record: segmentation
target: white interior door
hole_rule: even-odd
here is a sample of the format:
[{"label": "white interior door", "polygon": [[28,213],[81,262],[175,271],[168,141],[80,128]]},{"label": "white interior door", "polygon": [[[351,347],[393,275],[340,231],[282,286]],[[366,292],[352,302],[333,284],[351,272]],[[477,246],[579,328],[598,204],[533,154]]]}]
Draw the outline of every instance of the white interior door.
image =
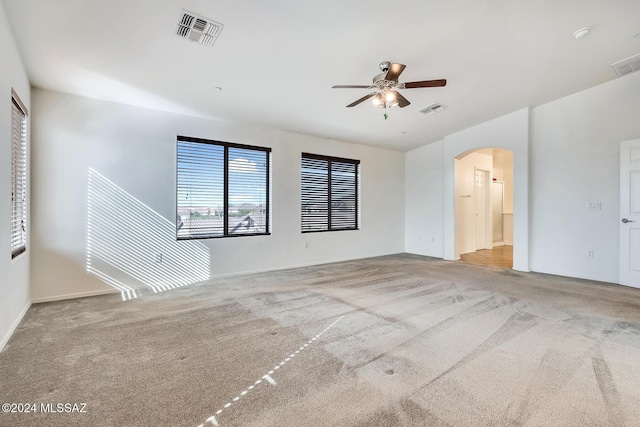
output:
[{"label": "white interior door", "polygon": [[477,169],[475,172],[475,206],[476,240],[476,250],[486,248],[486,234],[487,228],[486,223],[487,215],[486,217],[487,205],[487,171]]},{"label": "white interior door", "polygon": [[640,288],[640,139],[621,142],[621,157],[620,206],[620,284]]}]

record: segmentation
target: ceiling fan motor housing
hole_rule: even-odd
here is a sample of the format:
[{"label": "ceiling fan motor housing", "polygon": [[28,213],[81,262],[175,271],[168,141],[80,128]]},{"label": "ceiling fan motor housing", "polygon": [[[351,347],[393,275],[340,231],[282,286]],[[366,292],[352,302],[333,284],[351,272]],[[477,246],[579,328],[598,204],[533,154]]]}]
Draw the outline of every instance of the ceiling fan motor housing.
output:
[{"label": "ceiling fan motor housing", "polygon": [[387,74],[388,73],[384,72],[377,75],[373,78],[373,86],[374,86],[381,89],[381,88],[393,86],[398,82],[390,81],[386,80],[385,78]]}]

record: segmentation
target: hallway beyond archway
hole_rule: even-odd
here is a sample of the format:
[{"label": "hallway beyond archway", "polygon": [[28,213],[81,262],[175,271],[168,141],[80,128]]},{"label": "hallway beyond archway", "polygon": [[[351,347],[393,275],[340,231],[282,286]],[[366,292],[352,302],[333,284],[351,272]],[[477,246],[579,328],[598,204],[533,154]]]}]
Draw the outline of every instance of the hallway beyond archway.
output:
[{"label": "hallway beyond archway", "polygon": [[513,268],[513,255],[514,241],[513,237],[514,211],[514,164],[512,151],[494,147],[495,148],[481,148],[463,153],[454,160],[455,229],[459,259],[465,262],[505,268]]}]

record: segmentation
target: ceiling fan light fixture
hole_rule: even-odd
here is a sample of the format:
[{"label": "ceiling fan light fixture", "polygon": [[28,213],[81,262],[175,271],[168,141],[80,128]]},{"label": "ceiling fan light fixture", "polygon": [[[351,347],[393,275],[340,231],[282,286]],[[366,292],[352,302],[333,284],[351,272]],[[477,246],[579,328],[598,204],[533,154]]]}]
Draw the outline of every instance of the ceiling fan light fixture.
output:
[{"label": "ceiling fan light fixture", "polygon": [[372,101],[374,105],[380,105],[382,101],[382,99],[381,94],[377,94],[372,98],[374,99]]},{"label": "ceiling fan light fixture", "polygon": [[386,101],[392,102],[390,101],[392,101],[396,98],[395,93],[394,91],[390,90],[386,92],[385,97]]}]

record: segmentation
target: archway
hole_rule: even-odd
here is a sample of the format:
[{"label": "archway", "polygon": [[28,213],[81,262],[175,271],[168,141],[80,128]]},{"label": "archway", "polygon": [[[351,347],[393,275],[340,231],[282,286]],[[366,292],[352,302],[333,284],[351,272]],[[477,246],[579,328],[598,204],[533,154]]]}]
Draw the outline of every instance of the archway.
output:
[{"label": "archway", "polygon": [[443,158],[444,170],[444,245],[443,250],[444,259],[451,260],[460,260],[460,250],[456,235],[455,211],[456,209],[454,160],[465,154],[482,148],[501,148],[513,152],[513,183],[514,187],[513,210],[514,215],[513,238],[514,243],[513,262],[513,270],[529,271],[529,109],[523,109],[507,115],[451,135],[444,138],[444,154]]},{"label": "archway", "polygon": [[455,224],[456,238],[460,254],[460,258],[463,262],[505,268],[513,268],[513,153],[509,150],[497,148],[485,148],[463,153],[454,160]]}]

